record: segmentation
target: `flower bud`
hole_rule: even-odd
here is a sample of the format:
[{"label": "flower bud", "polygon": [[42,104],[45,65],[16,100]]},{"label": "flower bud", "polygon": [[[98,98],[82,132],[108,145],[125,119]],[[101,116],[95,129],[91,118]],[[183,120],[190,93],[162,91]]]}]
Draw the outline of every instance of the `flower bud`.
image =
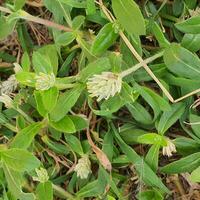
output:
[{"label": "flower bud", "polygon": [[3,93],[0,97],[0,102],[4,103],[6,108],[12,108],[13,106],[13,101],[8,95],[4,94]]},{"label": "flower bud", "polygon": [[86,179],[91,171],[91,163],[88,157],[88,155],[84,154],[86,155],[81,156],[83,157],[79,159],[77,165],[75,167],[74,171],[77,172],[77,177],[80,177],[82,179]]},{"label": "flower bud", "polygon": [[15,75],[11,75],[8,79],[2,82],[0,86],[1,92],[1,94],[4,94],[9,95],[16,90],[18,82],[17,81],[15,77]]},{"label": "flower bud", "polygon": [[42,168],[34,170],[36,171],[37,177],[33,177],[33,180],[36,181],[43,183],[48,181],[49,179],[48,173],[47,173],[46,169]]},{"label": "flower bud", "polygon": [[49,74],[47,74],[40,72],[39,75],[36,75],[36,86],[35,84],[36,90],[47,90],[54,86],[55,82],[55,75],[53,73]]},{"label": "flower bud", "polygon": [[111,72],[103,72],[102,74],[98,75],[92,75],[94,76],[88,79],[87,86],[88,92],[89,92],[91,97],[97,97],[97,101],[101,101],[103,99],[108,99],[109,97],[113,97],[115,94],[120,92],[121,90],[122,84],[122,80],[120,76]]},{"label": "flower bud", "polygon": [[166,156],[171,157],[172,155],[172,153],[176,153],[176,148],[173,142],[168,138],[167,139],[167,146],[164,146],[163,149],[163,155]]}]

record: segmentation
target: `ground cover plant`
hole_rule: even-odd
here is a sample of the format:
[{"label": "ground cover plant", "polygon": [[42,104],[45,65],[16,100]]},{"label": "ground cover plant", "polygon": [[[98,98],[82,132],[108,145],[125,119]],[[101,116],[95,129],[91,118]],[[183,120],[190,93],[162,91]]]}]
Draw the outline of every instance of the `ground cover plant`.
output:
[{"label": "ground cover plant", "polygon": [[153,200],[172,199],[200,199],[200,115],[199,111],[200,101],[200,60],[199,56],[200,44],[200,8],[197,0],[96,0],[2,0],[0,4],[0,118],[0,200],[48,200],[67,199],[72,200],[93,199],[112,200],[123,199]]}]

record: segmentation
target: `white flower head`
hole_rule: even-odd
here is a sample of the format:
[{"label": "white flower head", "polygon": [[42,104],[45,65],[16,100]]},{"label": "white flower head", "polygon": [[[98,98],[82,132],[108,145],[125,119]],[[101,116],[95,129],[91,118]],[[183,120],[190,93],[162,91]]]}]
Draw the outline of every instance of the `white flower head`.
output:
[{"label": "white flower head", "polygon": [[101,101],[103,99],[107,99],[114,96],[115,94],[120,92],[121,90],[122,84],[122,80],[120,76],[120,75],[110,72],[102,72],[102,73],[98,75],[94,75],[90,78],[88,79],[87,86],[88,92],[89,92],[91,97],[97,97],[97,101]]},{"label": "white flower head", "polygon": [[80,177],[82,179],[86,179],[88,176],[90,172],[91,174],[91,163],[88,157],[89,156],[85,154],[82,156],[83,157],[79,159],[77,165],[75,167],[74,171],[77,172],[77,177]]},{"label": "white flower head", "polygon": [[42,168],[34,170],[36,171],[37,177],[33,177],[33,180],[36,181],[43,183],[48,181],[49,179],[49,177],[46,169]]},{"label": "white flower head", "polygon": [[9,95],[16,90],[18,83],[16,79],[15,75],[11,75],[8,79],[2,82],[0,86],[1,92],[1,94],[4,94]]},{"label": "white flower head", "polygon": [[0,97],[0,102],[4,103],[6,108],[12,108],[13,106],[13,101],[8,95],[4,94],[3,93]]},{"label": "white flower head", "polygon": [[36,75],[36,86],[35,84],[36,90],[47,90],[54,86],[55,82],[55,75],[53,73],[49,74],[47,74],[40,72],[39,75]]},{"label": "white flower head", "polygon": [[167,139],[167,146],[164,146],[162,151],[164,152],[162,152],[164,156],[166,156],[171,157],[172,155],[172,153],[176,153],[176,147],[172,141],[168,138]]},{"label": "white flower head", "polygon": [[15,74],[16,73],[23,71],[22,67],[17,63],[13,63],[14,67]]}]

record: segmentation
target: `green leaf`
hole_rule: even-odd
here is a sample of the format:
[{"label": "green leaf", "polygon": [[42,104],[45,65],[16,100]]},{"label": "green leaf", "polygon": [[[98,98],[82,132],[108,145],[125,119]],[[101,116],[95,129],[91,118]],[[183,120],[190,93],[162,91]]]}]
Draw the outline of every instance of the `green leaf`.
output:
[{"label": "green leaf", "polygon": [[91,47],[91,53],[95,55],[100,55],[106,51],[115,41],[117,39],[118,35],[115,30],[114,28],[114,24],[112,23],[108,23],[102,28],[96,37]]},{"label": "green leaf", "polygon": [[62,2],[72,7],[77,8],[86,8],[87,6],[86,1],[72,0],[59,0]]},{"label": "green leaf", "polygon": [[43,2],[46,8],[53,13],[55,20],[55,21],[59,22],[63,21],[63,19],[64,17],[66,21],[69,26],[71,26],[71,21],[70,10],[69,6],[63,3],[61,3],[65,0],[61,1],[63,0],[57,0],[51,1],[53,0],[43,0]]},{"label": "green leaf", "polygon": [[176,103],[178,104],[174,104],[171,106],[171,110],[163,112],[163,113],[160,118],[157,124],[156,123],[156,128],[158,132],[159,133],[163,135],[181,116],[184,113],[185,109],[185,104],[183,103]]},{"label": "green leaf", "polygon": [[161,172],[163,172],[169,174],[176,174],[180,173],[191,172],[197,168],[200,164],[200,153],[198,152],[183,158],[167,165],[161,168]]},{"label": "green leaf", "polygon": [[146,185],[156,187],[162,190],[163,192],[168,193],[169,191],[167,188],[157,176],[152,170],[138,154],[129,146],[122,140],[119,134],[113,124],[112,125],[112,129],[114,133],[115,137],[116,140],[124,154],[126,155],[131,163],[133,163],[139,176],[144,182]]},{"label": "green leaf", "polygon": [[57,102],[58,97],[59,93],[58,89],[55,87],[53,87],[49,89],[44,91],[40,91],[40,92],[42,99],[43,104],[46,111],[51,112],[54,108]]},{"label": "green leaf", "polygon": [[89,126],[88,120],[83,117],[76,115],[77,116],[73,115],[68,115],[69,118],[73,121],[76,131],[79,131],[85,129]]},{"label": "green leaf", "polygon": [[0,153],[2,161],[10,168],[15,171],[21,172],[30,171],[40,166],[40,162],[34,155],[29,152],[25,150],[21,149],[13,148],[12,149],[1,151]]},{"label": "green leaf", "polygon": [[119,199],[122,199],[122,195],[114,181],[110,176],[110,175],[101,165],[100,168],[100,172],[101,170],[105,179],[108,183],[108,184],[111,188],[112,190],[116,195]]},{"label": "green leaf", "polygon": [[139,93],[154,110],[154,107],[158,107],[161,109],[159,110],[165,111],[170,110],[170,104],[162,97],[152,90],[147,87],[140,87],[140,90],[139,87],[137,87]]},{"label": "green leaf", "polygon": [[14,148],[27,149],[29,147],[33,140],[36,134],[38,134],[38,133],[41,129],[43,125],[41,122],[37,122],[35,123],[34,123],[19,131],[12,141],[11,140],[10,147],[10,148]]},{"label": "green leaf", "polygon": [[21,71],[16,74],[16,78],[21,84],[32,87],[35,87],[35,81],[36,83],[35,78],[36,74],[31,72]]},{"label": "green leaf", "polygon": [[30,65],[31,65],[29,56],[27,52],[24,52],[24,53],[21,60],[21,64],[23,71],[28,72],[30,69]]},{"label": "green leaf", "polygon": [[168,69],[173,73],[181,77],[189,78],[192,79],[199,80],[200,72],[200,59],[196,56],[186,49],[182,47],[177,44],[172,44],[170,47],[165,50],[164,55],[164,61]]},{"label": "green leaf", "polygon": [[185,137],[177,137],[174,141],[174,143],[176,147],[177,151],[183,155],[188,155],[192,154],[196,152],[199,152],[200,147],[198,142],[192,139]]},{"label": "green leaf", "polygon": [[107,180],[105,179],[103,171],[101,170],[103,168],[99,168],[101,169],[98,171],[98,179],[91,182],[89,182],[76,193],[77,198],[78,197],[84,198],[89,197],[97,197],[102,194],[103,194],[107,185]]},{"label": "green leaf", "polygon": [[54,122],[56,121],[51,121],[49,122],[52,127],[59,131],[66,133],[75,133],[76,131],[76,129],[72,120],[67,116],[63,117],[61,120]]},{"label": "green leaf", "polygon": [[170,106],[168,102],[163,98],[152,90],[146,87],[142,87],[137,84],[134,84],[134,87],[136,90],[145,100],[152,108],[154,112],[154,118],[153,120],[155,121],[159,115],[161,111],[163,111],[170,110]]},{"label": "green leaf", "polygon": [[158,134],[154,133],[149,133],[142,135],[138,137],[137,141],[140,143],[147,144],[159,144],[163,146],[167,146],[167,142],[165,138],[162,136]]},{"label": "green leaf", "polygon": [[70,110],[75,104],[79,97],[83,89],[83,85],[78,84],[73,88],[72,89],[67,91],[59,96],[57,103],[55,107],[51,113],[50,114],[50,119],[53,121],[58,121],[62,119]]},{"label": "green leaf", "polygon": [[199,34],[200,32],[200,28],[199,30],[200,24],[200,16],[195,16],[193,17],[192,17],[188,19],[181,22],[175,24],[176,28],[185,33]]},{"label": "green leaf", "polygon": [[112,7],[115,15],[117,19],[124,29],[131,35],[131,34],[140,35],[145,35],[145,24],[144,19],[140,10],[138,6],[135,2],[136,1],[129,0],[123,1],[125,0],[112,0]]},{"label": "green leaf", "polygon": [[160,148],[160,144],[156,144],[152,145],[147,154],[145,158],[146,163],[150,166],[153,171],[156,172],[158,168],[159,152]]},{"label": "green leaf", "polygon": [[172,85],[178,86],[182,88],[183,90],[187,90],[183,93],[188,93],[189,91],[193,91],[199,89],[198,85],[200,85],[200,80],[198,79],[199,80],[184,78],[175,76],[169,73],[165,75],[165,77],[167,81],[168,82]]},{"label": "green leaf", "polygon": [[64,46],[66,46],[73,42],[74,39],[75,41],[75,36],[73,32],[65,32],[67,33],[62,33],[57,36],[55,41],[57,45]]},{"label": "green leaf", "polygon": [[43,46],[44,47],[38,49],[38,52],[50,63],[52,70],[55,73],[53,74],[57,74],[58,66],[58,56],[57,49],[56,45],[47,45]]},{"label": "green leaf", "polygon": [[149,125],[153,123],[153,121],[152,117],[148,111],[140,104],[137,102],[135,102],[131,104],[127,104],[126,106],[133,117],[136,121],[142,124]]},{"label": "green leaf", "polygon": [[34,69],[37,74],[41,72],[47,74],[49,74],[53,72],[53,68],[52,68],[50,60],[44,55],[43,55],[38,51],[34,51],[36,52],[33,52],[32,60],[34,68]]},{"label": "green leaf", "polygon": [[137,199],[140,200],[164,200],[164,198],[160,192],[156,190],[145,190],[147,191],[139,192],[138,196],[137,194]]},{"label": "green leaf", "polygon": [[0,34],[0,40],[1,40],[5,39],[8,35],[12,33],[15,27],[16,21],[10,22],[10,24],[7,20],[6,22],[6,18],[2,16],[0,16],[0,31],[1,29]]},{"label": "green leaf", "polygon": [[95,74],[99,74],[104,71],[108,71],[111,67],[110,63],[108,58],[100,58],[95,61],[90,63],[82,70],[81,71],[79,75],[79,77],[81,81],[85,81],[91,76]]},{"label": "green leaf", "polygon": [[5,164],[3,164],[3,170],[6,178],[7,184],[8,182],[8,187],[13,196],[17,199],[22,200],[35,200],[35,195],[31,193],[24,193],[21,188],[22,183],[21,182],[22,177],[20,173],[17,172],[12,170]]},{"label": "green leaf", "polygon": [[107,156],[110,161],[112,161],[113,156],[114,152],[114,147],[113,138],[113,134],[109,131],[105,134],[103,142],[103,147],[102,149],[103,151]]},{"label": "green leaf", "polygon": [[155,21],[151,20],[148,25],[150,30],[152,33],[156,38],[160,46],[160,47],[164,47],[164,48],[169,46],[170,44],[169,42],[164,35],[164,34],[160,27]]},{"label": "green leaf", "polygon": [[41,137],[42,141],[47,145],[49,149],[53,150],[53,152],[57,153],[55,154],[63,155],[67,155],[69,154],[69,150],[65,147],[67,146],[60,143],[52,141],[47,135],[45,135]]},{"label": "green leaf", "polygon": [[87,10],[86,8],[87,15],[92,15],[96,13],[95,1],[93,0],[87,0]]},{"label": "green leaf", "polygon": [[200,165],[198,168],[194,170],[191,174],[191,178],[192,182],[200,182]]},{"label": "green leaf", "polygon": [[182,0],[174,0],[173,4],[172,5],[173,14],[178,17],[183,13],[185,8],[184,1]]},{"label": "green leaf", "polygon": [[88,97],[88,103],[93,112],[97,115],[104,116],[111,116],[111,114],[119,110],[125,103],[125,101],[118,95],[114,95],[116,96],[112,97],[107,100],[103,101],[103,102],[100,107],[102,109],[98,110],[94,108],[93,107],[93,102],[92,98]]},{"label": "green leaf", "polygon": [[139,95],[139,94],[133,87],[129,86],[129,84],[125,82],[123,82],[122,85],[121,91],[119,95],[120,95],[120,97],[124,102],[125,103],[133,103],[138,99]]},{"label": "green leaf", "polygon": [[45,108],[44,104],[43,103],[42,97],[40,91],[36,91],[35,89],[34,93],[34,97],[36,102],[37,110],[41,116],[45,117],[48,113],[48,112]]},{"label": "green leaf", "polygon": [[100,184],[98,180],[94,180],[96,181],[89,182],[82,188],[76,193],[77,197],[82,197],[80,198],[87,197],[97,197],[99,195],[103,194],[104,190],[104,188],[102,184]]},{"label": "green leaf", "polygon": [[80,141],[77,137],[73,135],[69,135],[65,134],[65,139],[68,144],[69,144],[73,151],[79,154],[80,156],[84,154],[82,146]]},{"label": "green leaf", "polygon": [[15,10],[19,10],[20,9],[25,5],[26,1],[27,0],[15,0],[14,7]]},{"label": "green leaf", "polygon": [[0,124],[5,124],[9,122],[8,120],[3,113],[0,112]]},{"label": "green leaf", "polygon": [[195,9],[197,2],[197,0],[184,0],[184,1],[186,5],[189,9]]},{"label": "green leaf", "polygon": [[196,52],[200,50],[200,34],[185,34],[182,40],[181,45],[185,48],[193,52]]},{"label": "green leaf", "polygon": [[[190,114],[189,116],[190,120],[190,123],[198,123],[199,122],[200,123],[200,116],[194,114]],[[191,125],[192,129],[194,132],[196,136],[200,138],[200,124],[194,124],[195,125]]]},{"label": "green leaf", "polygon": [[124,124],[120,129],[120,135],[124,141],[128,144],[133,144],[137,143],[138,139],[138,137],[139,137],[148,133],[148,132],[138,128],[135,126],[131,124]]},{"label": "green leaf", "polygon": [[80,15],[78,16],[77,16],[73,19],[72,23],[72,27],[75,31],[76,30],[80,29],[83,24],[84,24],[85,20],[85,16]]},{"label": "green leaf", "polygon": [[39,183],[36,189],[36,193],[38,200],[45,200],[43,199],[48,200],[53,200],[53,192],[52,183],[49,181],[48,181],[44,183]]}]

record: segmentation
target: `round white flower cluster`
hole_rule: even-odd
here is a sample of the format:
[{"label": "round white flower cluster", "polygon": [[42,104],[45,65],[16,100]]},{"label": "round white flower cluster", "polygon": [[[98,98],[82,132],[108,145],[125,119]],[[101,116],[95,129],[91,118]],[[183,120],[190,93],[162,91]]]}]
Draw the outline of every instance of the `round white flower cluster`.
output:
[{"label": "round white flower cluster", "polygon": [[40,72],[38,76],[37,74],[35,78],[36,80],[36,85],[35,83],[36,90],[47,90],[54,86],[55,82],[56,78],[55,80],[55,75],[53,73],[49,74],[47,74]]},{"label": "round white flower cluster", "polygon": [[121,90],[122,85],[122,81],[121,77],[117,74],[110,72],[102,72],[101,74],[97,75],[93,75],[93,77],[89,78],[87,83],[87,87],[88,91],[89,92],[91,97],[97,97],[97,101],[101,101],[103,99],[108,99],[109,97],[113,97],[115,94],[120,92]]},{"label": "round white flower cluster", "polygon": [[80,177],[82,179],[86,179],[91,171],[91,163],[88,157],[88,155],[84,154],[86,155],[81,156],[83,157],[79,159],[77,165],[75,167],[74,171],[77,172],[77,177]]}]

